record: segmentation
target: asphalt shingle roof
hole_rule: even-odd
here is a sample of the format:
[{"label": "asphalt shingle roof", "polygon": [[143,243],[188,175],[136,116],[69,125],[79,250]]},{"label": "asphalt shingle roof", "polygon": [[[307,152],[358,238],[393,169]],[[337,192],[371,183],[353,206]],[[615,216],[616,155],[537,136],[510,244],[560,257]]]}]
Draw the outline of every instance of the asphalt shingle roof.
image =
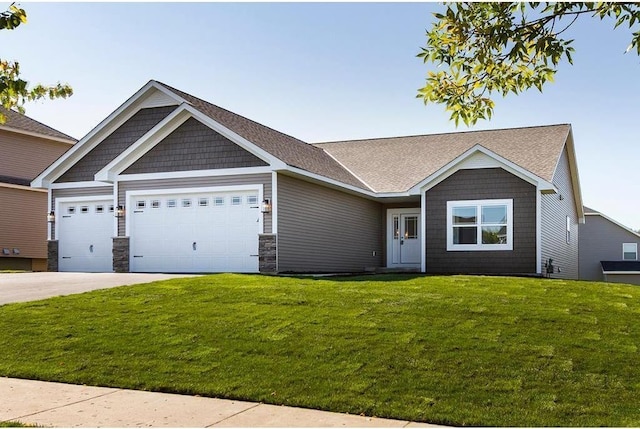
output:
[{"label": "asphalt shingle roof", "polygon": [[9,127],[19,130],[56,138],[77,142],[77,139],[52,128],[42,123],[17,112],[0,107],[0,112],[5,115],[6,121],[3,125]]},{"label": "asphalt shingle roof", "polygon": [[316,143],[315,146],[326,151],[377,192],[401,192],[406,191],[475,145],[480,145],[538,176],[550,182],[570,131],[570,124],[494,130],[372,139],[335,142]]},{"label": "asphalt shingle roof", "polygon": [[287,164],[331,179],[363,189],[370,190],[363,183],[351,174],[322,149],[246,118],[160,82],[156,82],[184,99],[202,113],[226,127]]}]

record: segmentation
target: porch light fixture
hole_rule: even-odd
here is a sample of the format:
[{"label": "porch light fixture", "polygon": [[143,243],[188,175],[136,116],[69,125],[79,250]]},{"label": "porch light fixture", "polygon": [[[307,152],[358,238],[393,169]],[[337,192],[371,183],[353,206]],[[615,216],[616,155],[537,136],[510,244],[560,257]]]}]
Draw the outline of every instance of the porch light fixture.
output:
[{"label": "porch light fixture", "polygon": [[47,215],[47,222],[50,223],[54,223],[55,221],[55,215],[54,211],[50,211]]},{"label": "porch light fixture", "polygon": [[118,205],[116,209],[116,212],[115,217],[118,218],[123,218],[125,215],[125,207],[122,205]]},{"label": "porch light fixture", "polygon": [[264,199],[261,204],[261,212],[264,213],[270,213],[272,209],[271,201],[268,199]]}]

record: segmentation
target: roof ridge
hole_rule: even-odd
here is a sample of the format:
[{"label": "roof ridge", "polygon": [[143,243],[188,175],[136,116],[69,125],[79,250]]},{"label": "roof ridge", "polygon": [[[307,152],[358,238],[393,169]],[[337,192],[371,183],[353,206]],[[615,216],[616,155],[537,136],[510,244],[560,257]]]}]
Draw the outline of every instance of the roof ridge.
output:
[{"label": "roof ridge", "polygon": [[559,124],[536,125],[532,126],[510,127],[500,128],[496,129],[476,130],[445,132],[429,134],[419,134],[399,136],[378,137],[358,139],[345,140],[327,141],[312,143],[312,145],[319,145],[337,143],[352,143],[373,141],[393,139],[399,139],[419,137],[427,137],[448,135],[465,134],[488,132],[492,133],[496,132],[514,130],[540,128],[545,128],[566,126],[570,127],[572,125],[568,123],[557,123]]}]

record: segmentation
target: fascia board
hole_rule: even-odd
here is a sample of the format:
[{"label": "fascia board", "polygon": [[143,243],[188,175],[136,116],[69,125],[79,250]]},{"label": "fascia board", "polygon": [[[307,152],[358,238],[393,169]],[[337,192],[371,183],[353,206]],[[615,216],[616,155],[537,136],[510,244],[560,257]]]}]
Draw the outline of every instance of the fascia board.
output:
[{"label": "fascia board", "polygon": [[49,135],[23,130],[5,125],[1,125],[0,130],[8,132],[30,136],[53,141],[64,143],[72,145],[76,143],[77,140],[51,136]]},{"label": "fascia board", "polygon": [[581,190],[575,147],[571,128],[570,128],[565,145],[567,148],[572,185],[579,222],[584,224],[585,220],[585,215]]},{"label": "fascia board", "polygon": [[480,152],[493,159],[503,166],[504,169],[526,181],[536,186],[540,191],[557,192],[556,188],[553,184],[538,176],[526,170],[514,163],[488,149],[483,146],[477,144],[466,151],[409,189],[408,193],[412,195],[417,195],[433,187],[447,178],[459,170],[459,165],[464,161],[475,153]]},{"label": "fascia board", "polygon": [[175,94],[171,92],[167,92],[163,87],[154,81],[150,81],[146,84],[95,127],[86,135],[46,169],[31,182],[32,187],[40,188],[47,187],[76,162],[78,162],[82,157],[96,146],[107,136],[137,112],[136,106],[139,106],[151,89],[156,89],[161,91],[169,96],[174,98],[178,102],[184,101]]},{"label": "fascia board", "polygon": [[187,111],[183,103],[177,109],[172,112],[160,122],[124,151],[108,164],[95,174],[94,179],[97,181],[104,181],[113,182],[120,173],[134,163],[192,116]]}]

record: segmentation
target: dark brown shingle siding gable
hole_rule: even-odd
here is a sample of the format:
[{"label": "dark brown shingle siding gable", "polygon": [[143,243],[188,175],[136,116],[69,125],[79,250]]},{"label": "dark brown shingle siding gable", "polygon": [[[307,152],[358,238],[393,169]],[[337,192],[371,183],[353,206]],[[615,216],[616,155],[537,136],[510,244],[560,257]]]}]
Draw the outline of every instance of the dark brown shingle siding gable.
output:
[{"label": "dark brown shingle siding gable", "polygon": [[213,169],[266,166],[266,163],[200,122],[194,118],[190,118],[184,123],[123,172],[123,174],[132,174]]},{"label": "dark brown shingle siding gable", "polygon": [[170,113],[175,110],[175,106],[169,106],[167,107],[162,107],[142,109],[134,115],[111,134],[102,141],[61,176],[56,182],[93,181],[96,173],[124,151],[156,125]]}]

